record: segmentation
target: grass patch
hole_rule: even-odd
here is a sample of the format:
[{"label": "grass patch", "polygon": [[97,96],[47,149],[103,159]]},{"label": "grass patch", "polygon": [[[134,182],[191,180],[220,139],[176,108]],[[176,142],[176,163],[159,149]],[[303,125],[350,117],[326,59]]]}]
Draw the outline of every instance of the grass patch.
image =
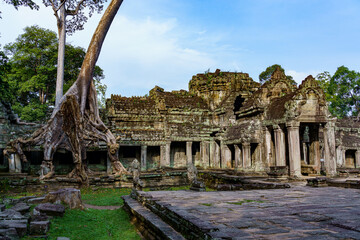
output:
[{"label": "grass patch", "polygon": [[123,209],[111,210],[101,210],[90,209],[86,210],[67,210],[62,218],[60,217],[56,217],[51,221],[51,225],[49,233],[50,239],[55,239],[60,236],[69,238],[73,240],[94,239],[92,240],[115,239],[141,239],[137,233],[134,226],[131,225],[129,217]]},{"label": "grass patch", "polygon": [[244,200],[237,202],[227,202],[225,203],[237,205],[242,205],[244,203],[256,202],[259,203],[264,203],[264,201],[256,200],[250,200],[244,199]]},{"label": "grass patch", "polygon": [[212,204],[210,203],[200,203],[200,205],[208,206],[212,206]]},{"label": "grass patch", "polygon": [[122,200],[121,196],[125,195],[129,195],[131,193],[131,189],[127,188],[121,188],[117,189],[109,188],[102,188],[95,190],[93,190],[89,188],[86,188],[81,190],[81,195],[83,202],[88,204],[100,206],[119,206],[123,204],[123,200]]}]

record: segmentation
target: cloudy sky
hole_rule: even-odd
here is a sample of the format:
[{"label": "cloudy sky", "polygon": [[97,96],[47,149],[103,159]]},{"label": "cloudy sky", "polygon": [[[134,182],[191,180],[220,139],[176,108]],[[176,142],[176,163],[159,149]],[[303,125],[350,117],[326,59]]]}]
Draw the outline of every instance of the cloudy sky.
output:
[{"label": "cloudy sky", "polygon": [[[258,81],[258,75],[269,66],[273,64],[281,64],[288,75],[292,75],[297,82],[301,82],[308,74],[316,75],[321,72],[328,71],[333,74],[339,66],[344,65],[353,70],[360,71],[360,0],[354,0],[180,0],[124,0],[105,40],[98,64],[105,72],[105,83],[108,87],[107,94],[120,94],[124,96],[143,95],[156,85],[168,90],[188,89],[188,83],[193,75],[207,71],[214,71],[218,68],[224,71],[248,72],[254,80]],[[3,47],[6,43],[13,42],[26,26],[36,25],[56,31],[56,21],[51,9],[41,5],[40,11],[32,11],[26,8],[21,8],[17,11],[11,6],[0,0],[0,8],[2,15],[0,22],[0,43]],[[96,14],[89,20],[84,29],[67,38],[68,43],[86,48],[101,16]]]}]

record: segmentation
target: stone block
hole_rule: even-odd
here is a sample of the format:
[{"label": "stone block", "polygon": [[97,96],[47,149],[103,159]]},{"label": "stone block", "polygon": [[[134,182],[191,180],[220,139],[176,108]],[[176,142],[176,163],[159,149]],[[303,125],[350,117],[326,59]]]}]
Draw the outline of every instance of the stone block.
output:
[{"label": "stone block", "polygon": [[61,189],[57,191],[53,192],[51,192],[46,196],[44,201],[46,202],[59,204],[61,203],[66,205],[71,209],[84,209],[83,203],[82,203],[80,190],[72,188],[64,188],[66,189]]},{"label": "stone block", "polygon": [[5,239],[5,240],[9,239],[10,240],[15,240],[20,239],[17,232],[15,228],[9,228],[7,229],[0,229],[0,239]]},{"label": "stone block", "polygon": [[307,186],[316,187],[324,187],[328,186],[327,182],[327,178],[325,177],[317,177],[315,178],[307,179]]},{"label": "stone block", "polygon": [[43,204],[39,204],[36,208],[35,206],[34,212],[44,213],[45,214],[49,216],[63,216],[65,212],[65,208],[64,206],[60,204],[42,203]]},{"label": "stone block", "polygon": [[55,240],[70,240],[70,238],[64,237],[57,237],[57,239]]},{"label": "stone block", "polygon": [[25,213],[29,212],[30,208],[30,206],[28,204],[21,202],[17,204],[11,208],[11,209],[21,213],[21,214],[25,214]]},{"label": "stone block", "polygon": [[36,198],[33,198],[28,200],[27,203],[30,204],[39,204],[44,202],[45,197],[40,197]]},{"label": "stone block", "polygon": [[32,221],[30,224],[30,228],[29,228],[31,236],[32,235],[43,235],[47,233],[49,229],[50,223],[49,221]]},{"label": "stone block", "polygon": [[16,219],[14,220],[19,219],[28,219],[21,214],[21,213],[16,211],[12,209],[7,209],[4,211],[0,212],[0,220],[9,219],[7,220]]}]

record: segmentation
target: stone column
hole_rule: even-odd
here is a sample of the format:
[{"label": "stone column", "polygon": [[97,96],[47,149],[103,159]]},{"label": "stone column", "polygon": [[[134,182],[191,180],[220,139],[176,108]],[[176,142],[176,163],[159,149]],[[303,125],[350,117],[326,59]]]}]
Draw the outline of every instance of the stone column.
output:
[{"label": "stone column", "polygon": [[192,142],[186,142],[186,153],[187,161],[187,165],[193,162],[192,159]]},{"label": "stone column", "polygon": [[275,156],[276,162],[275,160],[276,166],[286,166],[286,159],[285,136],[283,130],[277,125],[275,126],[274,127],[275,146]]},{"label": "stone column", "polygon": [[214,167],[215,165],[215,142],[213,141],[211,141],[209,145],[209,155],[210,163],[210,167]]},{"label": "stone column", "polygon": [[9,167],[9,171],[10,173],[14,173],[16,172],[15,163],[15,154],[10,154],[9,158],[8,159]]},{"label": "stone column", "polygon": [[271,134],[268,128],[267,127],[263,127],[264,141],[264,150],[265,162],[267,166],[267,167],[271,166],[272,158],[271,141]]},{"label": "stone column", "polygon": [[141,148],[141,170],[144,171],[147,169],[147,165],[146,167],[147,163],[146,164],[147,156],[147,147],[146,145],[142,145]]},{"label": "stone column", "polygon": [[214,161],[214,167],[219,168],[220,168],[220,159],[221,161],[220,147],[218,143],[216,142],[215,141]]},{"label": "stone column", "polygon": [[200,148],[201,156],[202,167],[206,168],[209,167],[209,161],[210,143],[208,142],[201,142]]},{"label": "stone column", "polygon": [[164,145],[160,146],[160,167],[169,167],[170,165],[170,146],[171,142],[168,142]]},{"label": "stone column", "polygon": [[336,156],[335,135],[335,126],[334,122],[330,121],[325,125],[324,130],[324,139],[325,157],[325,161],[326,175],[330,177],[336,176]]},{"label": "stone column", "polygon": [[314,165],[315,169],[319,175],[321,166],[320,157],[320,144],[318,138],[317,139],[317,140],[312,143],[313,149],[314,156],[313,154],[314,160]]},{"label": "stone column", "polygon": [[344,161],[343,156],[342,147],[340,146],[339,145],[336,149],[336,153],[337,167],[342,167],[344,165]]},{"label": "stone column", "polygon": [[170,157],[171,147],[171,142],[167,142],[165,148],[165,162],[166,166],[170,167],[171,161],[170,162],[171,155]]},{"label": "stone column", "polygon": [[224,168],[231,168],[231,161],[232,156],[231,151],[227,145],[226,144],[222,144],[221,147],[221,160],[222,162],[221,167]]},{"label": "stone column", "polygon": [[250,143],[242,143],[243,163],[243,165],[244,169],[248,169],[251,168],[251,147]]},{"label": "stone column", "polygon": [[288,136],[289,154],[289,160],[290,176],[295,176],[300,177],[301,175],[301,163],[300,148],[299,127],[300,123],[298,122],[291,122],[286,124],[288,132]]},{"label": "stone column", "polygon": [[360,150],[358,149],[355,154],[355,164],[356,162],[355,166],[356,168],[360,168]]},{"label": "stone column", "polygon": [[242,158],[242,154],[241,149],[239,146],[240,145],[235,144],[234,146],[235,152],[235,169],[243,168]]}]

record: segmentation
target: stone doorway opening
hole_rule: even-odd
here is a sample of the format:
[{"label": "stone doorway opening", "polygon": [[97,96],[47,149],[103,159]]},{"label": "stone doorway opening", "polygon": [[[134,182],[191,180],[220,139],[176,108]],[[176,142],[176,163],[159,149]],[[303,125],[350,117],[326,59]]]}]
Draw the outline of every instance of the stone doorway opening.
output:
[{"label": "stone doorway opening", "polygon": [[348,168],[355,168],[359,166],[356,166],[356,150],[349,149],[345,151],[345,167]]},{"label": "stone doorway opening", "polygon": [[170,149],[170,166],[173,167],[177,168],[178,167],[183,167],[187,166],[186,149],[186,142],[182,142],[178,141],[180,142],[171,142]]},{"label": "stone doorway opening", "polygon": [[147,149],[147,159],[146,161],[147,169],[155,169],[159,167],[160,165],[160,146],[148,146]]}]

